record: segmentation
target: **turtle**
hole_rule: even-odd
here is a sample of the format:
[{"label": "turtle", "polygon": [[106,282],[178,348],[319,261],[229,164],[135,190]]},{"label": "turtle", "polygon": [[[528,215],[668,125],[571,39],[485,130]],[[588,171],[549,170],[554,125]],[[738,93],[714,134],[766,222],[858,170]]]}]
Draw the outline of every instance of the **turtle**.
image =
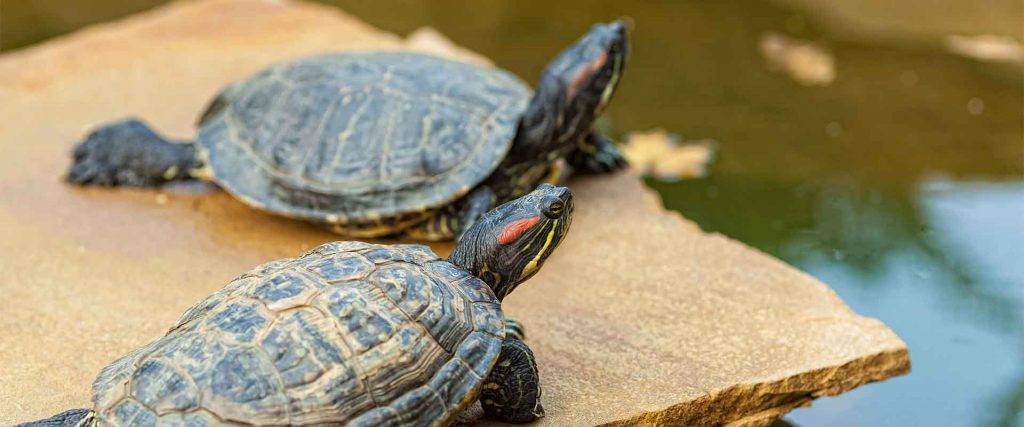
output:
[{"label": "turtle", "polygon": [[540,182],[559,183],[571,172],[581,174],[612,172],[628,166],[612,140],[593,129],[595,120],[604,110],[619,84],[628,55],[627,26],[621,21],[596,25],[546,66],[535,92],[508,71],[416,53],[399,51],[327,53],[276,64],[222,90],[199,117],[195,142],[166,140],[135,116],[93,130],[75,148],[66,181],[80,185],[153,187],[177,180],[208,180],[257,209],[326,226],[336,232],[353,238],[406,237],[421,240],[452,240],[492,207],[532,191]]},{"label": "turtle", "polygon": [[529,422],[544,416],[537,365],[519,323],[505,320],[501,304],[506,296],[538,271],[565,236],[572,221],[573,199],[569,189],[543,184],[534,191],[489,212],[461,236],[450,256],[444,259],[422,244],[376,244],[357,241],[329,242],[295,258],[272,261],[248,271],[185,311],[167,334],[131,352],[102,369],[93,385],[93,408],[69,410],[33,425],[217,425],[229,423],[261,425],[444,425],[479,398],[485,415],[504,422]]}]

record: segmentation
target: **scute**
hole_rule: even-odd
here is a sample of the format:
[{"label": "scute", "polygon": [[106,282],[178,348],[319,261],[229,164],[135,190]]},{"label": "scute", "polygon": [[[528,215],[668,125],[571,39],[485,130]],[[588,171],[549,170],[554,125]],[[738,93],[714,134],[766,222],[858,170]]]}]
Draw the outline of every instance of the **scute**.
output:
[{"label": "scute", "polygon": [[212,310],[202,326],[204,332],[221,334],[236,342],[248,343],[253,341],[256,337],[270,322],[267,315],[263,313],[259,302],[250,300],[236,300]]},{"label": "scute", "polygon": [[172,411],[186,411],[198,405],[198,390],[189,378],[165,362],[157,358],[144,361],[133,374],[132,379],[133,386],[132,397],[142,404],[158,413]]},{"label": "scute", "polygon": [[379,245],[357,242],[337,242],[323,245],[297,258],[264,264],[243,275],[188,310],[175,328],[157,340],[130,353],[103,369],[94,384],[94,405],[100,419],[113,425],[213,425],[231,421],[261,424],[326,424],[371,425],[394,423],[428,424],[448,421],[475,396],[499,354],[503,335],[500,304],[483,282],[458,270],[421,245]]},{"label": "scute", "polygon": [[227,106],[203,122],[196,142],[203,147],[216,181],[243,201],[275,213],[308,220],[344,224],[377,224],[382,220],[416,218],[424,208],[438,208],[462,196],[492,173],[507,153],[531,94],[530,88],[506,72],[415,53],[385,53],[347,53],[316,56],[274,66],[231,88]]},{"label": "scute", "polygon": [[264,354],[256,348],[240,346],[230,348],[213,364],[209,382],[204,385],[203,406],[223,418],[233,420],[252,420],[258,423],[271,423],[277,420],[287,419],[287,401],[283,393],[283,384],[274,376],[272,364]]}]

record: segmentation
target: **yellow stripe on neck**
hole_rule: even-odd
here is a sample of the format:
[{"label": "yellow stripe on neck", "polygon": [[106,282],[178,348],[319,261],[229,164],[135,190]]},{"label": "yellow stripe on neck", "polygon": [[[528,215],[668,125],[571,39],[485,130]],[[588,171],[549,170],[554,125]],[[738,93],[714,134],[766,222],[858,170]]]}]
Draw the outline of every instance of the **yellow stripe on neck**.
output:
[{"label": "yellow stripe on neck", "polygon": [[555,220],[552,225],[551,229],[547,235],[544,244],[538,253],[526,266],[523,271],[521,276],[525,276],[530,274],[537,269],[538,265],[537,265],[541,258],[548,249],[552,241],[558,226],[558,220]]}]

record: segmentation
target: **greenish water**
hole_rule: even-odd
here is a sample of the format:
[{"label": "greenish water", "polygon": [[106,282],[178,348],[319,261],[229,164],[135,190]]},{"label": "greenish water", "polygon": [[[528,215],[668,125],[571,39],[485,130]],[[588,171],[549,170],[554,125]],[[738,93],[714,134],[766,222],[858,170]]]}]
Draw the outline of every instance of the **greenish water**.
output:
[{"label": "greenish water", "polygon": [[[607,115],[617,130],[665,127],[688,138],[718,139],[720,151],[708,178],[677,183],[649,182],[663,195],[667,206],[698,222],[704,229],[728,235],[776,256],[827,282],[857,312],[882,319],[910,345],[914,371],[908,376],[862,387],[837,398],[820,399],[810,408],[793,411],[786,420],[797,425],[1024,425],[1024,168],[1024,78],[1019,67],[977,62],[944,53],[939,39],[898,43],[842,38],[808,14],[767,1],[602,2],[330,1],[382,28],[404,33],[423,25],[435,26],[461,44],[494,58],[498,64],[533,82],[549,58],[596,22],[627,15],[635,19],[634,53],[622,87]],[[45,0],[0,3],[0,46],[10,49],[89,23],[141,10],[159,2]],[[835,55],[837,80],[827,87],[804,87],[766,68],[757,48],[761,36],[769,30],[819,42]]]}]

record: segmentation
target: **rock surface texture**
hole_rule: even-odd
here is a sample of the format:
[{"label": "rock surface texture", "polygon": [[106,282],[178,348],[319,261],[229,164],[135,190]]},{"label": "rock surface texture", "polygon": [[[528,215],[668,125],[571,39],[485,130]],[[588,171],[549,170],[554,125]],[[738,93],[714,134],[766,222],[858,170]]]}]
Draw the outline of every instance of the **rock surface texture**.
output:
[{"label": "rock surface texture", "polygon": [[[72,144],[95,125],[127,115],[140,115],[166,134],[189,139],[197,113],[221,85],[246,76],[272,62],[328,50],[404,49],[407,42],[331,9],[309,4],[247,0],[184,1],[111,24],[99,26],[0,57],[0,210],[0,384],[0,425],[30,420],[89,403],[92,378],[108,362],[162,334],[186,307],[251,267],[271,259],[290,256],[336,237],[315,227],[255,211],[210,186],[196,185],[153,191],[73,188],[61,182]],[[764,424],[817,397],[836,394],[909,371],[906,345],[881,322],[854,314],[828,287],[791,267],[722,236],[705,233],[677,215],[664,211],[656,197],[630,174],[572,181],[579,202],[572,232],[541,273],[507,300],[505,311],[525,322],[541,368],[548,425],[720,423]],[[410,45],[464,57],[469,54],[428,33]],[[479,411],[465,415],[461,421],[475,421]]]}]

